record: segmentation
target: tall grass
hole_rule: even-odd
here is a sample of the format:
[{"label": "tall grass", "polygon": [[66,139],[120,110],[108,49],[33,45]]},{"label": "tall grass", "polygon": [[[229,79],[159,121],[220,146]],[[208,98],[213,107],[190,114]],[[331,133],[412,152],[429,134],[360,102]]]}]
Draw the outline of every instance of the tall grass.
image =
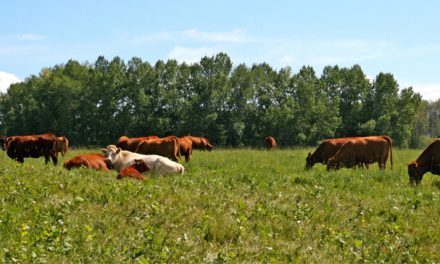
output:
[{"label": "tall grass", "polygon": [[[345,169],[327,172],[324,165],[317,164],[312,170],[304,171],[305,157],[311,149],[267,151],[248,149],[234,149],[209,152],[195,151],[190,162],[185,164],[185,174],[164,176],[150,175],[146,181],[116,180],[117,172],[104,173],[87,169],[65,170],[62,166],[44,165],[44,159],[26,159],[23,165],[9,159],[4,152],[0,152],[0,259],[4,262],[46,262],[53,263],[70,262],[101,263],[190,263],[231,262],[235,263],[336,262],[440,262],[440,250],[440,180],[428,173],[418,187],[409,186],[405,164],[417,157],[420,151],[394,149],[394,170],[379,171],[376,164],[367,169]],[[94,151],[74,150],[61,162],[75,155]]]}]

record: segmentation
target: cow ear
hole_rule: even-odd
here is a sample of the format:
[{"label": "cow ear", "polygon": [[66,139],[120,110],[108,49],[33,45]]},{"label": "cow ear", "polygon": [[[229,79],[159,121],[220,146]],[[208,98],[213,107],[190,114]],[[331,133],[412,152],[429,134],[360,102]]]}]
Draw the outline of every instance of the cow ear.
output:
[{"label": "cow ear", "polygon": [[116,153],[118,154],[121,150],[121,148],[117,148]]},{"label": "cow ear", "polygon": [[103,149],[105,148],[101,149],[101,151],[104,155],[105,153],[106,155],[107,149]]},{"label": "cow ear", "polygon": [[307,157],[310,158],[311,156],[311,152],[309,152]]}]

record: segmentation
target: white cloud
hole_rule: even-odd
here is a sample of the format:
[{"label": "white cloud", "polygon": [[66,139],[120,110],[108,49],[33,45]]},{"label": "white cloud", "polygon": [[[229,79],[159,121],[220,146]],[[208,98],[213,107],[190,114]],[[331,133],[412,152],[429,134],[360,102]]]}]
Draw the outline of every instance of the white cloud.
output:
[{"label": "white cloud", "polygon": [[180,62],[185,62],[189,64],[199,62],[202,57],[215,55],[216,53],[221,52],[211,48],[203,47],[197,48],[193,48],[181,47],[179,46],[174,48],[170,51],[168,55],[168,59],[174,59]]},{"label": "white cloud", "polygon": [[201,31],[197,29],[189,29],[182,32],[187,37],[198,40],[206,41],[211,42],[247,42],[251,39],[247,36],[246,32],[240,29],[235,29],[231,31],[221,32],[209,32]]},{"label": "white cloud", "polygon": [[38,40],[42,40],[46,38],[47,37],[37,34],[19,34],[21,35],[16,35],[16,38],[20,40],[32,40],[30,41]]},{"label": "white cloud", "polygon": [[13,74],[1,71],[0,72],[0,92],[5,93],[10,86],[11,84],[21,82],[21,81],[18,77]]},{"label": "white cloud", "polygon": [[421,94],[423,99],[431,101],[435,101],[440,99],[440,84],[413,84],[415,85],[410,85],[412,86],[414,91]]}]

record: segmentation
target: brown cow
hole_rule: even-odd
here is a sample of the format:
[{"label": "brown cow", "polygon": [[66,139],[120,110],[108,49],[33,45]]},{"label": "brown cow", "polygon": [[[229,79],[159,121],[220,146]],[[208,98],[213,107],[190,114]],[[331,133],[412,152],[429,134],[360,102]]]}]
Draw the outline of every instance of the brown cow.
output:
[{"label": "brown cow", "polygon": [[57,153],[55,150],[57,140],[55,135],[51,133],[45,133],[47,134],[8,137],[4,140],[2,148],[7,151],[7,155],[12,159],[16,160],[21,163],[24,163],[24,158],[29,157],[37,158],[41,156],[45,156],[45,163],[47,164],[51,157],[55,166],[58,160]]},{"label": "brown cow", "polygon": [[157,139],[160,137],[155,136],[139,137],[129,138],[126,136],[121,136],[118,140],[116,146],[122,149],[123,150],[132,151],[130,152],[135,152],[140,142],[144,141],[145,140]]},{"label": "brown cow", "polygon": [[208,139],[204,137],[200,137],[192,136],[188,135],[187,137],[189,137],[193,143],[193,149],[198,149],[211,151],[212,150],[214,146],[210,143]]},{"label": "brown cow", "polygon": [[107,164],[105,160],[105,156],[99,153],[94,153],[96,154],[86,154],[78,155],[64,162],[64,168],[68,169],[69,170],[72,168],[85,167],[97,170],[110,171],[108,170],[112,167]]},{"label": "brown cow", "polygon": [[389,155],[390,157],[391,170],[393,165],[392,154],[392,146],[391,139],[386,136],[372,136],[349,140],[344,144],[343,144],[336,154],[328,160],[327,166],[327,170],[334,169],[338,169],[342,167],[352,168],[358,165],[367,164],[371,164],[378,161],[379,168],[382,170],[386,168],[386,163]]},{"label": "brown cow", "polygon": [[416,160],[408,164],[408,171],[410,182],[417,185],[421,182],[423,176],[426,172],[430,172],[433,174],[440,175],[440,137],[433,142],[424,150],[422,152]]},{"label": "brown cow", "polygon": [[69,142],[67,138],[63,136],[59,137],[57,137],[57,142],[55,147],[55,151],[57,152],[57,156],[60,152],[64,158],[65,153],[69,152],[68,151]]},{"label": "brown cow", "polygon": [[266,149],[268,150],[272,150],[276,148],[277,146],[276,140],[271,136],[267,136],[265,139]]},{"label": "brown cow", "polygon": [[135,159],[133,164],[132,165],[121,170],[119,172],[117,179],[127,178],[131,178],[139,180],[143,180],[145,179],[143,175],[140,173],[142,173],[149,170],[149,168],[145,162],[141,159]]},{"label": "brown cow", "polygon": [[140,143],[135,151],[137,153],[149,155],[147,154],[156,154],[170,159],[177,162],[181,158],[179,142],[177,137],[173,136],[168,136],[168,137],[157,139],[145,140]]},{"label": "brown cow", "polygon": [[180,154],[183,156],[185,156],[185,162],[189,162],[190,160],[190,156],[192,153],[193,143],[191,139],[187,136],[186,136],[178,138],[178,139],[180,147]]}]

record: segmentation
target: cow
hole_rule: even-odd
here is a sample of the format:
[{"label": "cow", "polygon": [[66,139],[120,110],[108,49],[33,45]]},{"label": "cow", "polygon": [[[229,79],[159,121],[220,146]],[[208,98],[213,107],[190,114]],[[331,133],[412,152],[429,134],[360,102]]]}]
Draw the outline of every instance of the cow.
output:
[{"label": "cow", "polygon": [[158,174],[170,174],[175,173],[184,174],[184,167],[180,164],[160,155],[145,155],[128,151],[123,150],[119,148],[114,145],[110,145],[106,148],[101,150],[106,157],[107,162],[111,164],[115,170],[119,171],[134,164],[135,160],[142,159],[152,172]]},{"label": "cow", "polygon": [[207,150],[210,151],[212,150],[214,146],[210,143],[208,139],[204,137],[200,137],[192,136],[188,135],[187,137],[189,137],[193,143],[193,149]]},{"label": "cow", "polygon": [[136,153],[148,155],[149,154],[154,154],[169,158],[174,161],[178,161],[181,157],[179,141],[177,137],[173,136],[168,137],[148,140],[144,140],[139,143],[137,148],[135,151]]},{"label": "cow", "polygon": [[393,166],[392,151],[392,144],[391,139],[387,136],[370,136],[356,139],[352,139],[343,144],[335,155],[328,160],[327,166],[327,170],[336,169],[343,167],[352,168],[358,165],[367,165],[378,161],[379,168],[383,171],[386,167],[386,163],[389,156],[390,159],[391,170]]},{"label": "cow", "polygon": [[64,158],[65,153],[69,152],[68,151],[69,142],[67,138],[63,136],[59,137],[57,137],[57,141],[56,145],[55,150],[57,153],[58,156],[58,153],[62,153],[61,154]]},{"label": "cow", "polygon": [[131,178],[139,180],[145,180],[145,177],[141,174],[144,172],[149,170],[149,168],[146,164],[142,159],[136,159],[132,165],[121,170],[119,172],[117,179],[127,178]]},{"label": "cow", "polygon": [[55,166],[58,161],[57,153],[55,149],[57,142],[57,138],[54,134],[50,133],[44,133],[46,134],[7,137],[6,139],[2,140],[2,149],[6,150],[7,154],[10,158],[19,162],[23,163],[25,158],[29,157],[36,158],[43,156],[45,157],[45,165],[49,162],[51,158]]},{"label": "cow", "polygon": [[310,169],[317,163],[327,164],[329,158],[330,158],[335,155],[342,145],[348,141],[352,139],[357,139],[361,137],[345,137],[343,138],[336,138],[323,140],[316,150],[312,153],[309,152],[306,161],[305,169]]},{"label": "cow", "polygon": [[407,165],[409,178],[411,184],[419,185],[425,173],[430,172],[433,174],[440,175],[440,138],[438,138],[434,141],[424,150],[422,152],[416,160]]},{"label": "cow", "polygon": [[190,161],[190,157],[192,153],[193,143],[191,139],[189,137],[185,136],[183,137],[179,137],[178,139],[180,147],[180,154],[183,156],[185,156],[185,162],[189,162]]},{"label": "cow", "polygon": [[135,152],[140,142],[144,141],[145,140],[157,139],[160,137],[155,136],[139,137],[129,138],[126,136],[121,136],[116,144],[116,146],[121,148],[123,150],[127,150],[133,152]]},{"label": "cow", "polygon": [[84,167],[93,169],[98,170],[108,171],[111,167],[106,162],[105,156],[99,153],[96,153],[92,154],[86,154],[78,155],[64,162],[63,167],[69,170],[73,168]]},{"label": "cow", "polygon": [[271,136],[267,136],[265,139],[265,143],[267,151],[268,150],[272,150],[276,148],[277,146],[276,140]]}]

